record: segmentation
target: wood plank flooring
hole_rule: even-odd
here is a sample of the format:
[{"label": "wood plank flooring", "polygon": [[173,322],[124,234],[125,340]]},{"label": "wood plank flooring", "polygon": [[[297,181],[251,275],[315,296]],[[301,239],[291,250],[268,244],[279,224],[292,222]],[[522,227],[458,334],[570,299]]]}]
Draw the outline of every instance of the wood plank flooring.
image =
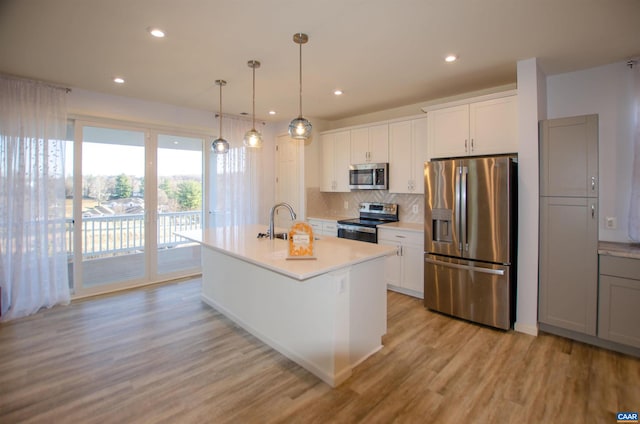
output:
[{"label": "wood plank flooring", "polygon": [[426,311],[419,300],[389,291],[388,296],[388,330],[383,349],[358,367],[351,378],[334,390],[303,369],[265,345],[200,301],[200,280],[196,279],[81,300],[12,322],[0,324],[0,423],[415,423],[614,423],[616,411],[640,411],[640,360],[544,333],[537,337],[489,329]]}]

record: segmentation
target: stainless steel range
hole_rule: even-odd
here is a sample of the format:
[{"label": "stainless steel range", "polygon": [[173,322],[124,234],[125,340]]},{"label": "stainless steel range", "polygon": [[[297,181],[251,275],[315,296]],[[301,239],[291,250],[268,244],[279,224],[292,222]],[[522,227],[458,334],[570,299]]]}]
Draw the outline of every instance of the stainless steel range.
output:
[{"label": "stainless steel range", "polygon": [[398,221],[398,204],[384,203],[364,202],[359,205],[360,218],[341,220],[337,221],[338,235],[339,238],[343,238],[373,243],[377,243],[377,226],[386,223]]}]

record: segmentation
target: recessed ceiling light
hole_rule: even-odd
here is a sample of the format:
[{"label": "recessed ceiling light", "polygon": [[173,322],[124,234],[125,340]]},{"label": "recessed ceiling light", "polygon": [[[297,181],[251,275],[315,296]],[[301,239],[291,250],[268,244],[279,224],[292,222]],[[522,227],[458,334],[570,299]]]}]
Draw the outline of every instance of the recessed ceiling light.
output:
[{"label": "recessed ceiling light", "polygon": [[267,113],[269,113],[269,115],[276,115],[277,112],[273,110],[271,110]]},{"label": "recessed ceiling light", "polygon": [[149,28],[148,31],[151,35],[157,38],[162,38],[166,35],[164,31],[158,28]]},{"label": "recessed ceiling light", "polygon": [[457,60],[457,56],[452,54],[447,56],[446,55],[445,61],[450,63],[455,61]]},{"label": "recessed ceiling light", "polygon": [[339,89],[335,89],[337,90],[334,90],[334,95],[339,96],[343,94],[343,91]]},{"label": "recessed ceiling light", "polygon": [[116,77],[112,80],[116,83],[118,84],[122,84],[126,81],[122,78],[120,77]]}]

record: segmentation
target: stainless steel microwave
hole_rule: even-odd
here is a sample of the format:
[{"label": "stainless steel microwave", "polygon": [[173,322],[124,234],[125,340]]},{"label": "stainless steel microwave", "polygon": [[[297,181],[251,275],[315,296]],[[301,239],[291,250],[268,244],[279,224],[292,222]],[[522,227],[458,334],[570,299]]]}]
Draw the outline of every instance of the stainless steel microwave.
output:
[{"label": "stainless steel microwave", "polygon": [[364,164],[360,164],[350,165],[349,172],[349,187],[353,190],[379,189],[384,190],[388,189],[388,163],[368,163]]}]

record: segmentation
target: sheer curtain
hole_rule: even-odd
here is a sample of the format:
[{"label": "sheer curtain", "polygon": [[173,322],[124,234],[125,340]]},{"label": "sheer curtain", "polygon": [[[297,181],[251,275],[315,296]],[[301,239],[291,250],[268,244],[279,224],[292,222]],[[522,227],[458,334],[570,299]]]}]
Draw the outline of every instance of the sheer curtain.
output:
[{"label": "sheer curtain", "polygon": [[66,127],[66,90],[45,84],[0,76],[0,276],[2,320],[9,320],[35,313],[41,308],[70,302],[65,236],[64,152]]},{"label": "sheer curtain", "polygon": [[636,63],[632,68],[634,83],[635,111],[634,116],[635,120],[633,138],[634,136],[634,154],[631,197],[629,216],[629,236],[632,240],[640,242],[640,64]]},{"label": "sheer curtain", "polygon": [[214,155],[215,167],[212,171],[214,191],[212,208],[215,212],[215,226],[243,225],[258,223],[260,177],[262,173],[262,152],[265,147],[258,149],[249,149],[244,146],[242,141],[245,133],[251,129],[252,123],[244,119],[228,118],[223,118],[222,135],[230,144],[230,151],[226,154]]}]

